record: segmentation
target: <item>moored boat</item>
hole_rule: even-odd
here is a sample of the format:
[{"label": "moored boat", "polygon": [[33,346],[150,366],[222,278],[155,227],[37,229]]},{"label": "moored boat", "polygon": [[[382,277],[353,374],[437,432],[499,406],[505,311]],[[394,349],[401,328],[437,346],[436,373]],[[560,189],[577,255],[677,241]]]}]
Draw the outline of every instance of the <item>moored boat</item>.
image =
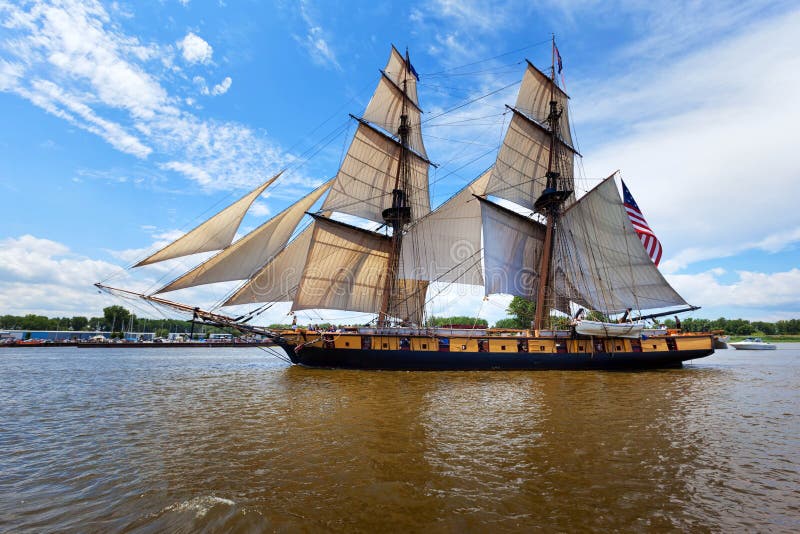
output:
[{"label": "moored boat", "polygon": [[727,343],[731,346],[738,350],[774,350],[777,348],[775,344],[766,343],[760,337],[749,337],[739,342]]}]

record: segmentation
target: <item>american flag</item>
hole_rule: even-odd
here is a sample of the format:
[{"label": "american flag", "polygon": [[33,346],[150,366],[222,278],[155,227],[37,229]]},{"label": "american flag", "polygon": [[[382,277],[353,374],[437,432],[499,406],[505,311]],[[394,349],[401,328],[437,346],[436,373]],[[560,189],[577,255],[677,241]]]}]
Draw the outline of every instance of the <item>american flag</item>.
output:
[{"label": "american flag", "polygon": [[641,211],[623,180],[622,184],[623,190],[623,198],[624,206],[631,222],[645,249],[656,266],[658,266],[662,255],[662,246],[647,223]]}]

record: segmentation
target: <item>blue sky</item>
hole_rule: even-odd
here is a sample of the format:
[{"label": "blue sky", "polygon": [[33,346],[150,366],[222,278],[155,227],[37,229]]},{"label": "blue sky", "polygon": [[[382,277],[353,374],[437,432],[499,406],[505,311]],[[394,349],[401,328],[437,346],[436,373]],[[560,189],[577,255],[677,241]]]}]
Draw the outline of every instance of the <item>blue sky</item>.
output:
[{"label": "blue sky", "polygon": [[[441,166],[431,174],[434,205],[441,202],[491,164],[505,125],[504,103],[512,103],[525,58],[543,67],[549,63],[551,32],[559,43],[583,172],[578,188],[585,190],[618,168],[664,246],[663,272],[687,301],[704,307],[695,316],[776,320],[800,316],[800,153],[795,146],[800,113],[800,11],[795,2],[494,1],[356,2],[331,1],[269,2],[174,0],[105,3],[86,1],[34,2],[0,0],[0,221],[0,313],[62,315],[95,314],[111,300],[94,292],[91,283],[100,280],[145,287],[178,274],[186,259],[136,276],[121,270],[284,167],[290,169],[244,219],[244,229],[251,228],[334,174],[354,127],[347,113],[362,113],[393,44],[409,53],[421,78],[419,88],[429,157]],[[479,293],[442,295],[432,306],[432,313],[480,313],[492,320],[504,316],[504,296],[483,303]],[[182,299],[216,301],[229,287],[187,290]],[[492,95],[439,118],[435,115],[495,90]],[[280,306],[266,319],[279,321],[286,313]]]}]

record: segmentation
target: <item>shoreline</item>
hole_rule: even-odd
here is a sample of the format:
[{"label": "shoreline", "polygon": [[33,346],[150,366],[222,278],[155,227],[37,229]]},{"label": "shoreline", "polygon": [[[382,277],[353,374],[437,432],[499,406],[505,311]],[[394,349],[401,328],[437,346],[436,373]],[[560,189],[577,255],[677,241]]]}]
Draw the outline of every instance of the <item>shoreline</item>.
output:
[{"label": "shoreline", "polygon": [[21,344],[1,344],[0,348],[6,347],[11,348],[21,348],[64,347],[89,348],[200,348],[221,348],[219,347],[229,348],[234,347],[239,348],[269,346],[275,345],[272,341],[265,341],[261,342],[188,342],[166,343],[152,343],[128,342],[114,343],[110,342],[106,343],[100,343],[84,342],[80,343],[70,342],[57,342]]}]

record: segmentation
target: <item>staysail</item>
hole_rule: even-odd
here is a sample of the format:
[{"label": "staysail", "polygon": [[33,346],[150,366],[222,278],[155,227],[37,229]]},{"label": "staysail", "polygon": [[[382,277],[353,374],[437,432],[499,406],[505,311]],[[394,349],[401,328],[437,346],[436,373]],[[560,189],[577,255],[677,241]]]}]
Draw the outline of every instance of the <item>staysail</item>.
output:
[{"label": "staysail", "polygon": [[248,279],[287,243],[303,216],[330,187],[332,181],[329,181],[267,221],[229,247],[157,291],[156,294],[201,285],[219,282]]},{"label": "staysail", "polygon": [[481,206],[475,195],[484,195],[491,170],[488,170],[429,214],[415,222],[407,232],[402,250],[400,272],[403,278],[428,281],[458,283],[483,286],[483,278],[481,270]]},{"label": "staysail", "polygon": [[313,223],[301,232],[280,251],[249,280],[236,291],[222,306],[274,302],[288,302],[294,299],[308,253],[313,231]]},{"label": "staysail", "polygon": [[267,187],[277,179],[283,171],[277,174],[234,203],[230,205],[175,241],[136,264],[134,267],[138,267],[175,258],[202,252],[220,250],[230,245],[245,214],[257,197],[261,195]]}]

